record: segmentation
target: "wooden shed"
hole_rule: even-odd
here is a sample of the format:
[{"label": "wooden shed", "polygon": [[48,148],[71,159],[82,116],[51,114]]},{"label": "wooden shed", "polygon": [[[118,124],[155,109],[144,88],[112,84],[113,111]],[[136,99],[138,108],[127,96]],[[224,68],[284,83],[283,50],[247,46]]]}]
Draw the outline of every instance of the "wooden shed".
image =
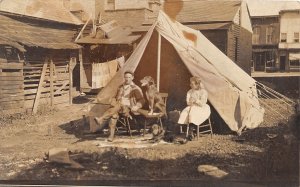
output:
[{"label": "wooden shed", "polygon": [[141,35],[132,35],[132,30],[127,28],[119,25],[116,21],[112,20],[107,22],[102,20],[90,20],[85,23],[75,41],[78,44],[82,45],[84,49],[80,49],[80,88],[81,92],[97,92],[107,84],[117,71],[116,65],[123,64],[133,51],[137,42],[140,39]]},{"label": "wooden shed", "polygon": [[[47,20],[37,19],[31,17],[5,13],[0,13],[0,97],[0,107],[2,113],[31,112],[36,113],[39,106],[43,105],[56,106],[60,106],[64,104],[70,104],[72,100],[73,74],[73,70],[77,62],[78,56],[78,51],[81,47],[73,42],[79,26],[70,24],[56,22]],[[75,84],[80,81],[75,78]]]}]

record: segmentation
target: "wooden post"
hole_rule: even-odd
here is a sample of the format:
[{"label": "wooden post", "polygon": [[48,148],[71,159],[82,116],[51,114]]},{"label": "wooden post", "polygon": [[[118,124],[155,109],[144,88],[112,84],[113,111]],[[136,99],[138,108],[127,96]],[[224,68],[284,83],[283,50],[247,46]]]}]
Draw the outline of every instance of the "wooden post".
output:
[{"label": "wooden post", "polygon": [[158,34],[158,47],[157,62],[157,89],[159,93],[160,90],[160,73],[161,57],[161,36],[159,32]]},{"label": "wooden post", "polygon": [[83,76],[84,72],[83,61],[83,49],[79,49],[79,54],[80,68],[80,91],[81,93],[81,89],[83,86]]},{"label": "wooden post", "polygon": [[54,74],[54,64],[51,58],[50,67],[50,92],[51,98],[50,103],[52,108],[54,104],[54,89],[53,85],[54,79],[53,72]]},{"label": "wooden post", "polygon": [[46,59],[45,63],[44,63],[40,79],[36,95],[34,102],[32,113],[35,114],[37,111],[39,103],[41,93],[43,88],[43,84],[46,72],[47,67],[48,59]]},{"label": "wooden post", "polygon": [[72,101],[73,97],[72,96],[73,80],[73,70],[76,64],[76,58],[71,58],[69,64],[69,71],[68,69],[69,73],[69,104],[72,105]]}]

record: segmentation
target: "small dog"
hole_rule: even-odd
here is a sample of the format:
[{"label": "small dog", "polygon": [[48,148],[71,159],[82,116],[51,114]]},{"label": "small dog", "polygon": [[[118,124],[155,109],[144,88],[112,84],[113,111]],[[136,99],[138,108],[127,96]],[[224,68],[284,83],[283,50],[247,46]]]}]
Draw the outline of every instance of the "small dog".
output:
[{"label": "small dog", "polygon": [[166,114],[166,107],[164,102],[161,96],[157,90],[154,80],[151,76],[146,76],[141,80],[140,81],[142,85],[142,87],[146,86],[146,93],[145,91],[146,99],[148,100],[150,112],[148,113],[153,114],[153,112],[160,112],[164,114]]}]

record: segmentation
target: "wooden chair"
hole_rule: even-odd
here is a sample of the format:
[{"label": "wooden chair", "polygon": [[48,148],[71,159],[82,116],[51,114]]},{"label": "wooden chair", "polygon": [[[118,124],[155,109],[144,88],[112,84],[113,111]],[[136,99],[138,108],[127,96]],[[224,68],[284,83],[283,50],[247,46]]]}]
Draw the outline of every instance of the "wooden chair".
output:
[{"label": "wooden chair", "polygon": [[[199,138],[199,134],[204,134],[209,132],[211,135],[211,139],[212,137],[213,132],[211,123],[210,116],[209,116],[207,120],[205,120],[202,124],[198,125],[196,125],[197,127],[197,141]],[[188,136],[189,127],[189,123],[187,126],[186,136]],[[200,130],[203,129],[205,130]],[[206,123],[207,122],[209,123]],[[205,128],[207,129],[204,129]]]},{"label": "wooden chair", "polygon": [[[143,134],[144,136],[146,131],[147,121],[149,119],[155,119],[157,120],[157,124],[158,122],[160,126],[163,130],[162,118],[165,117],[167,117],[167,114],[161,113],[160,113],[156,115],[144,115],[145,119],[144,120],[144,129]],[[167,103],[168,93],[160,93],[161,96],[164,102],[165,106],[167,106]]]},{"label": "wooden chair", "polygon": [[[122,116],[122,115],[118,118],[118,122],[120,122],[126,129],[127,127],[127,131],[131,138],[132,138],[131,126],[130,125],[129,117],[125,116]],[[118,129],[117,127],[116,129]]]}]

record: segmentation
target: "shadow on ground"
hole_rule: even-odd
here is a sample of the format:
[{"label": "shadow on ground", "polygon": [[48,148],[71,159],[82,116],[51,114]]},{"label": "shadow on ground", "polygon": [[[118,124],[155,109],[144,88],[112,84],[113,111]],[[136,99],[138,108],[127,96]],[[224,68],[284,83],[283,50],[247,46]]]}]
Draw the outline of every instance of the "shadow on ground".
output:
[{"label": "shadow on ground", "polygon": [[[120,185],[136,185],[147,184],[151,185],[164,184],[175,186],[184,186],[190,184],[214,184],[217,186],[221,184],[230,186],[234,182],[241,186],[249,184],[253,185],[286,186],[297,186],[298,176],[298,144],[285,145],[281,136],[279,133],[277,138],[271,139],[267,138],[265,133],[276,132],[280,132],[283,127],[278,126],[270,128],[261,128],[246,132],[242,137],[246,140],[237,143],[241,150],[234,152],[225,154],[221,154],[221,150],[213,152],[209,152],[207,147],[201,149],[201,145],[195,149],[186,150],[186,145],[174,145],[157,148],[134,149],[116,148],[107,147],[99,149],[99,151],[90,153],[84,152],[75,152],[70,154],[73,159],[85,167],[85,169],[79,170],[68,169],[61,165],[44,162],[38,164],[29,169],[23,171],[18,174],[15,179],[24,183],[57,184]],[[227,177],[221,180],[204,175],[197,172],[197,167],[201,164],[211,164],[229,173]],[[185,152],[183,156],[171,158],[167,157],[175,152]],[[244,145],[249,145],[257,147],[260,151],[243,148]],[[49,177],[48,181],[44,180]]]}]

